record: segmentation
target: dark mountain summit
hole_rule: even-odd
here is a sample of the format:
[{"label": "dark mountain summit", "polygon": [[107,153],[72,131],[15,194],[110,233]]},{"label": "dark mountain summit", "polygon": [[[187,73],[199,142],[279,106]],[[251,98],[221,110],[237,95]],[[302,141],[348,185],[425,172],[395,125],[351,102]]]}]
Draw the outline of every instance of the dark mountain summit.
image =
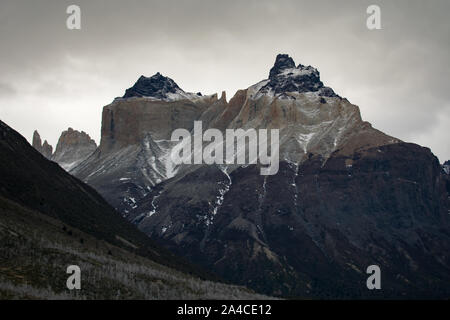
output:
[{"label": "dark mountain summit", "polygon": [[285,54],[278,54],[275,61],[274,65],[270,70],[269,75],[269,79],[273,79],[274,78],[279,74],[286,69],[292,69],[296,67],[294,61],[289,55]]},{"label": "dark mountain summit", "polygon": [[176,83],[171,79],[162,75],[159,72],[154,75],[150,77],[141,76],[137,81],[131,88],[127,89],[123,98],[138,97],[152,97],[160,99],[164,99],[167,98],[169,93],[175,94],[182,91]]},{"label": "dark mountain summit", "polygon": [[291,92],[297,92],[301,93],[306,92],[319,92],[319,96],[333,97],[337,96],[331,88],[324,86],[320,79],[320,75],[318,70],[310,66],[305,66],[300,64],[296,67],[293,59],[285,54],[279,54],[276,58],[274,65],[271,69],[269,75],[269,82],[259,91],[261,92],[268,93],[272,91],[276,94]]}]

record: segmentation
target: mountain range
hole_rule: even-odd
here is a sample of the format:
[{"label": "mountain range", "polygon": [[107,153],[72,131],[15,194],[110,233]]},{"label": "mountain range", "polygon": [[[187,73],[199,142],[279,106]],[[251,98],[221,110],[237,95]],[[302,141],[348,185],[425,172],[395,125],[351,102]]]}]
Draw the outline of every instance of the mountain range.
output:
[{"label": "mountain range", "polygon": [[[122,96],[103,108],[100,145],[92,147],[74,160],[51,156],[76,177],[93,187],[122,215],[154,241],[172,252],[234,284],[244,285],[260,293],[282,297],[313,298],[448,298],[450,294],[450,187],[449,164],[441,165],[430,149],[389,136],[362,119],[359,108],[323,84],[316,68],[299,64],[286,54],[279,54],[266,79],[237,92],[228,102],[225,93],[209,95],[185,92],[173,80],[158,73],[151,77],[142,76]],[[271,176],[260,176],[258,164],[174,165],[170,156],[177,142],[171,141],[171,133],[179,127],[193,133],[194,121],[202,121],[204,129],[278,129],[280,133],[280,161],[278,174]],[[382,271],[383,290],[370,291],[366,286],[366,267],[376,264]],[[52,154],[36,137],[36,148],[44,154]]]}]

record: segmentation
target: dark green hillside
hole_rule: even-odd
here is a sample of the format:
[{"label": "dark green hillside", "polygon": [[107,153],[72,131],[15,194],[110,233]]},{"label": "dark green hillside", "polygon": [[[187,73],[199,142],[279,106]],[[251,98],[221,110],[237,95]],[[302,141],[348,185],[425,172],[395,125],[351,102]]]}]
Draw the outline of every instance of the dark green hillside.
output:
[{"label": "dark green hillside", "polygon": [[[64,225],[58,220],[22,206],[0,196],[0,300],[5,299],[254,299],[267,298],[255,294],[245,288],[202,280],[159,264],[89,235],[77,229]],[[69,291],[66,286],[67,275],[66,268],[70,265],[78,265],[81,269],[81,290]]]},{"label": "dark green hillside", "polygon": [[0,196],[13,201],[27,208],[32,209],[56,219],[69,226],[80,230],[94,237],[99,240],[103,240],[132,252],[149,258],[154,261],[203,278],[213,278],[213,277],[180,260],[155,244],[145,235],[119,215],[96,191],[76,178],[67,173],[57,164],[48,160],[38,152],[18,133],[1,121],[0,123]]}]

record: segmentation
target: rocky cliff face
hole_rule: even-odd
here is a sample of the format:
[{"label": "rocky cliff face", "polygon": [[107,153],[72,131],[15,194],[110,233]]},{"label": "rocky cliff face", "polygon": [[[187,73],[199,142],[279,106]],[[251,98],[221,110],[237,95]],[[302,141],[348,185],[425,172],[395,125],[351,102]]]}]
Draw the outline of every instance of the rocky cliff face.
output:
[{"label": "rocky cliff face", "polygon": [[[139,86],[140,95],[117,99],[103,109],[102,140],[96,152],[72,172],[92,185],[141,230],[179,254],[235,283],[244,284],[265,293],[294,297],[449,297],[450,276],[450,225],[449,180],[429,149],[406,143],[382,133],[361,119],[359,108],[324,85],[316,68],[297,65],[288,55],[278,55],[267,79],[239,92],[227,103],[224,94],[220,100],[215,96],[177,95],[175,99],[168,99],[167,92],[180,89],[164,78],[159,86],[150,81],[148,90]],[[175,166],[168,155],[174,146],[169,140],[171,131],[177,128],[192,130],[193,120],[202,120],[204,129],[280,129],[280,170],[275,176],[260,176],[259,165],[215,165]],[[373,264],[379,265],[383,273],[384,290],[373,292],[366,288],[366,268]]]},{"label": "rocky cliff face", "polygon": [[[137,85],[127,90],[129,96],[138,87],[141,94],[145,93],[153,95],[115,99],[110,105],[104,107],[102,117],[101,142],[96,152],[86,161],[73,170],[74,174],[97,188],[112,205],[125,214],[134,209],[136,201],[144,196],[157,184],[175,175],[176,169],[169,158],[174,143],[170,141],[171,133],[178,128],[192,129],[194,120],[198,119],[204,111],[210,107],[223,104],[223,100],[218,100],[217,95],[205,96],[181,92],[183,93],[171,96],[170,100],[158,99],[173,91],[182,92],[172,79],[157,75],[145,80],[138,80]],[[158,79],[164,83],[159,84],[155,83]]]},{"label": "rocky cliff face", "polygon": [[47,158],[50,159],[52,155],[53,151],[53,147],[52,146],[48,144],[47,140],[46,139],[42,145],[42,142],[40,136],[37,130],[35,130],[33,134],[32,145],[34,148]]},{"label": "rocky cliff face", "polygon": [[[137,204],[134,221],[145,232],[176,252],[215,271],[234,282],[248,285],[259,291],[286,296],[341,297],[351,298],[372,297],[443,297],[449,294],[446,286],[450,280],[448,276],[450,242],[448,193],[437,160],[428,149],[411,144],[399,143],[359,150],[349,155],[334,153],[325,161],[320,155],[313,155],[300,164],[282,160],[278,175],[263,177],[256,168],[251,166],[236,169],[229,174],[216,167],[204,167],[173,181],[167,181]],[[365,286],[366,268],[371,264],[379,265],[383,273],[384,291],[371,293]]]},{"label": "rocky cliff face", "polygon": [[51,158],[51,159],[59,164],[67,171],[69,171],[87,158],[96,150],[97,146],[94,140],[90,138],[88,134],[83,131],[80,132],[69,127],[67,131],[63,131],[59,139],[55,152]]}]

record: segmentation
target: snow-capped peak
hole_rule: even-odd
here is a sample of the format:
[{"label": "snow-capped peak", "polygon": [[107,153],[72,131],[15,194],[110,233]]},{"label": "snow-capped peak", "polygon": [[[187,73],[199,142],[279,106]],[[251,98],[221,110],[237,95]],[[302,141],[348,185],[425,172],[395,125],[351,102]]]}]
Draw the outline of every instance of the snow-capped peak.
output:
[{"label": "snow-capped peak", "polygon": [[185,99],[194,99],[202,97],[201,93],[193,94],[195,93],[188,93],[182,90],[171,78],[163,76],[159,72],[154,75],[150,77],[141,76],[133,86],[127,90],[122,98],[125,99],[135,97],[143,97],[152,99],[157,100],[169,101],[173,101]]},{"label": "snow-capped peak", "polygon": [[334,97],[338,97],[331,88],[324,86],[320,79],[320,74],[318,70],[311,66],[305,66],[300,64],[296,67],[294,60],[286,54],[279,54],[276,58],[275,62],[269,73],[269,79],[263,81],[251,87],[255,92],[255,96],[258,97],[262,95],[275,96],[282,98],[290,98],[286,93],[295,93],[316,92],[319,96]]}]

